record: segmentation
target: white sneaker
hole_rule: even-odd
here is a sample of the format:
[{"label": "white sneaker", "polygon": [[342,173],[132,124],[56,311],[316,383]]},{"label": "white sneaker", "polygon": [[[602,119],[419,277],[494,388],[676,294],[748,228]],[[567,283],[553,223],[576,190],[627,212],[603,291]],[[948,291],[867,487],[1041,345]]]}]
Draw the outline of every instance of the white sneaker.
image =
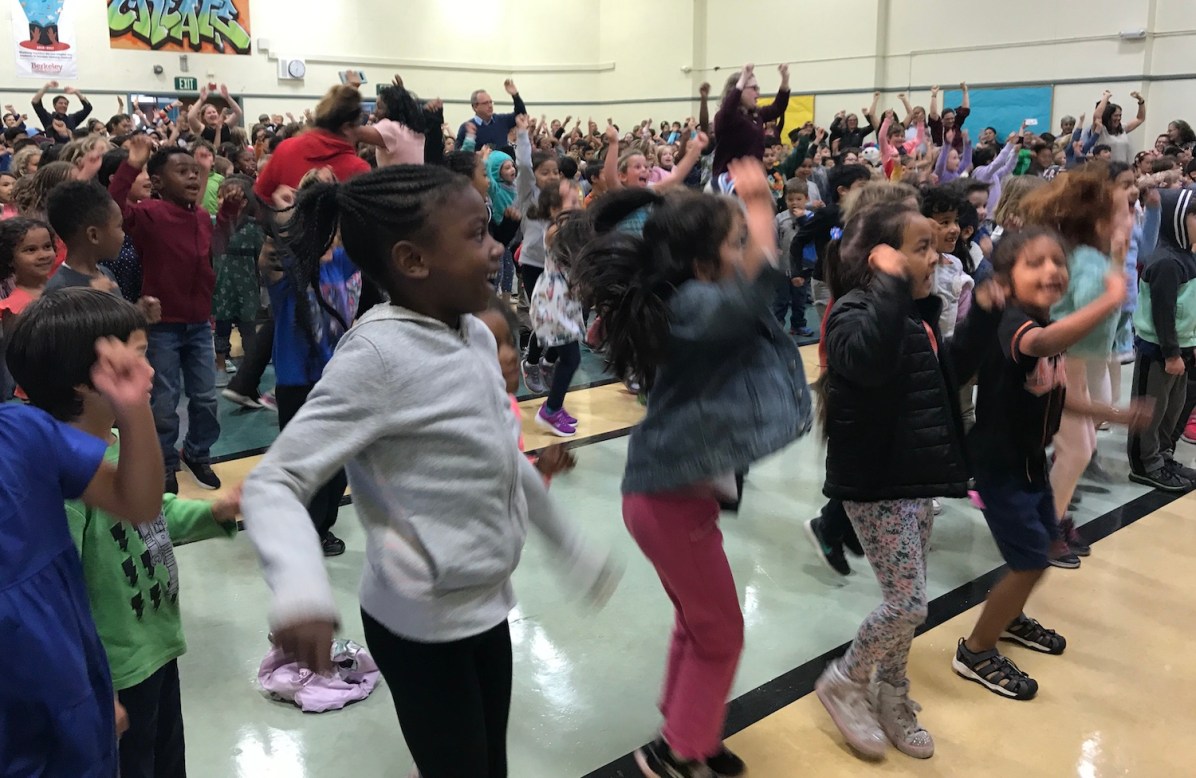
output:
[{"label": "white sneaker", "polygon": [[841,666],[842,660],[838,659],[831,662],[816,682],[816,694],[849,745],[862,755],[873,760],[884,756],[889,741],[882,730],[873,710],[867,683],[854,682],[844,673]]},{"label": "white sneaker", "polygon": [[940,501],[936,498],[932,498],[932,510],[934,516],[940,515],[943,511],[943,507]]},{"label": "white sneaker", "polygon": [[912,757],[923,759],[930,758],[934,752],[934,743],[930,734],[919,725],[916,715],[922,708],[908,696],[909,684],[908,679],[896,686],[879,680],[873,685],[874,704],[880,726],[890,742],[899,750]]}]

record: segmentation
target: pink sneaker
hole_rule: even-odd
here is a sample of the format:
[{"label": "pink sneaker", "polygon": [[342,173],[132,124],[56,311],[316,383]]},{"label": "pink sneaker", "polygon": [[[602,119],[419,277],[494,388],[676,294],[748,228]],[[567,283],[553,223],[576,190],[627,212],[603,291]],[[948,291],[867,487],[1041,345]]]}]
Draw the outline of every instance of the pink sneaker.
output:
[{"label": "pink sneaker", "polygon": [[986,508],[979,494],[976,490],[969,490],[968,495],[971,502],[976,508],[982,511]]},{"label": "pink sneaker", "polygon": [[1196,445],[1196,411],[1190,417],[1181,436],[1185,442]]},{"label": "pink sneaker", "polygon": [[535,420],[536,424],[540,426],[545,427],[553,434],[562,437],[573,437],[576,433],[576,427],[567,422],[563,409],[551,414],[547,413],[547,406],[543,405],[537,414]]}]

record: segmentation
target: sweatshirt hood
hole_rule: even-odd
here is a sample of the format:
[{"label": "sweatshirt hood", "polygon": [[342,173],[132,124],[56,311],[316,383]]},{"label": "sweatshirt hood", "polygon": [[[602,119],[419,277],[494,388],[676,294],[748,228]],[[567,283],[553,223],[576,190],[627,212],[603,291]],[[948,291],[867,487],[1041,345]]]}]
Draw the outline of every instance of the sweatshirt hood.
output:
[{"label": "sweatshirt hood", "polygon": [[1185,188],[1177,190],[1165,190],[1160,192],[1161,204],[1161,220],[1159,234],[1159,241],[1188,252],[1196,236],[1189,233],[1186,218],[1196,205],[1196,191]]},{"label": "sweatshirt hood", "polygon": [[346,148],[355,150],[352,144],[342,136],[320,129],[315,129],[298,136],[304,139],[308,152],[305,156],[311,161],[317,163],[326,162],[330,163],[335,158],[344,154]]}]

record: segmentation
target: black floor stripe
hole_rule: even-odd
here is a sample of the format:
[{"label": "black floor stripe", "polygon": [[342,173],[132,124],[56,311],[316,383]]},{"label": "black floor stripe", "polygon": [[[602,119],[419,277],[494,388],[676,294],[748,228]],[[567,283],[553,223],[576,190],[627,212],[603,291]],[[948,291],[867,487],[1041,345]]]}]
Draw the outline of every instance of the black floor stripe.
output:
[{"label": "black floor stripe", "polygon": [[[724,736],[730,737],[812,692],[816,681],[828,661],[844,654],[849,644],[845,643],[736,698],[729,703]],[[929,602],[927,622],[916,632],[921,635],[982,602],[990,588],[1005,571],[1004,565],[980,576]],[[1181,495],[1151,491],[1079,527],[1079,532],[1087,542],[1094,543],[1173,502]],[[584,778],[643,778],[631,754],[627,754],[587,774]]]}]

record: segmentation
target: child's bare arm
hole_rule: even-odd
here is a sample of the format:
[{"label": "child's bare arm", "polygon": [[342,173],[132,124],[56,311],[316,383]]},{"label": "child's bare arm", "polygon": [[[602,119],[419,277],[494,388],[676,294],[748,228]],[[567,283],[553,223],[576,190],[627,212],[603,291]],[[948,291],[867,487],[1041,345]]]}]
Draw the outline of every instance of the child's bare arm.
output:
[{"label": "child's bare arm", "polygon": [[1113,268],[1106,277],[1106,292],[1097,299],[1069,315],[1045,327],[1031,329],[1020,341],[1019,350],[1025,355],[1035,357],[1046,357],[1061,353],[1079,341],[1106,318],[1120,309],[1126,294],[1125,272],[1119,268]]},{"label": "child's bare arm", "polygon": [[705,133],[699,133],[697,137],[690,141],[681,160],[677,163],[672,171],[655,185],[658,190],[682,184],[697,163],[702,151],[706,146],[708,139]]},{"label": "child's bare arm", "polygon": [[609,191],[619,189],[623,186],[618,176],[619,140],[618,131],[613,124],[608,124],[605,135],[607,142],[603,167],[603,182]]}]

